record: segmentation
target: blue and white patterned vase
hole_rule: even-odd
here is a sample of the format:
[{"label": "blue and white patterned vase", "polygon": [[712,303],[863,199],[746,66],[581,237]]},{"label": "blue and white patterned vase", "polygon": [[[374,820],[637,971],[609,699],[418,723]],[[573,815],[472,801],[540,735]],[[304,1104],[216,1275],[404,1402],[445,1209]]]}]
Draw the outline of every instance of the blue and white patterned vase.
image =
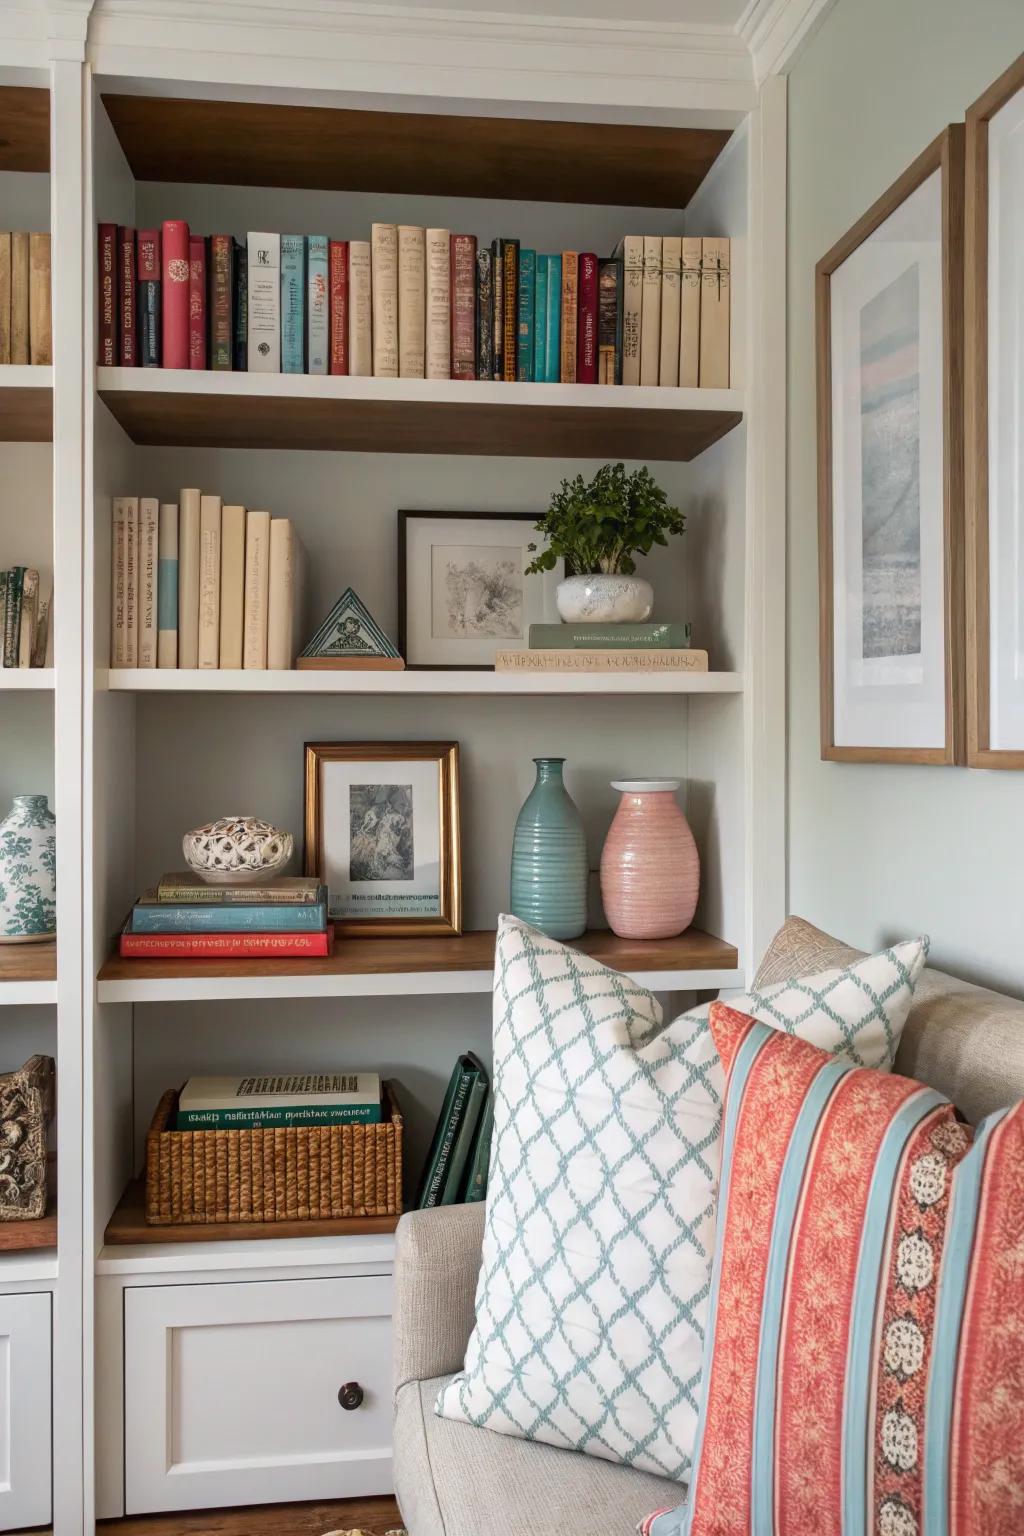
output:
[{"label": "blue and white patterned vase", "polygon": [[56,881],[55,818],[44,795],[16,795],[10,813],[0,824],[0,942],[29,942],[53,939],[56,929]]},{"label": "blue and white patterned vase", "polygon": [[585,932],[587,917],[588,862],[585,834],[580,813],[565,788],[562,777],[563,758],[536,758],[536,781],[518,816],[513,839],[510,907],[512,914],[554,939],[571,940]]}]

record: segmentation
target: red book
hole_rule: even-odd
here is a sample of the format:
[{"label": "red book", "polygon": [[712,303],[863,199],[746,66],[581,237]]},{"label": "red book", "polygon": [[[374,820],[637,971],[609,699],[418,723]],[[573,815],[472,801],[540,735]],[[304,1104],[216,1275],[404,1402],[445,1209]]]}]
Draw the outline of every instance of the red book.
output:
[{"label": "red book", "polygon": [[583,384],[597,384],[599,287],[597,256],[592,253],[580,253],[578,271],[578,309],[576,382]]},{"label": "red book", "polygon": [[233,281],[233,238],[229,235],[213,235],[210,239],[210,281],[209,285],[210,305],[210,368],[219,371],[230,371],[232,367],[232,303]]},{"label": "red book", "polygon": [[115,329],[116,263],[115,251],[117,235],[117,225],[102,223],[99,227],[98,252],[99,298],[98,321],[98,361],[101,366],[115,366],[117,361]]},{"label": "red book", "polygon": [[207,366],[206,282],[206,242],[203,236],[190,236],[189,243],[189,368],[195,370],[205,370]]},{"label": "red book", "polygon": [[475,235],[452,235],[450,245],[451,378],[456,379],[476,379],[476,264],[477,242]]},{"label": "red book", "polygon": [[135,262],[135,232],[133,228],[120,227],[118,231],[119,260],[118,265],[118,307],[120,324],[119,339],[119,361],[121,366],[136,366],[138,362],[138,344]]},{"label": "red book", "polygon": [[166,368],[187,369],[189,365],[189,335],[190,271],[189,228],[187,222],[180,220],[167,220],[162,224],[162,365]]},{"label": "red book", "polygon": [[348,349],[349,309],[349,241],[329,240],[329,301],[330,373],[334,375],[347,375],[349,371]]},{"label": "red book", "polygon": [[329,925],[324,932],[274,933],[242,932],[233,934],[211,933],[135,934],[122,931],[119,941],[119,953],[124,958],[209,959],[285,958],[312,958],[329,956],[333,947],[333,927]]}]

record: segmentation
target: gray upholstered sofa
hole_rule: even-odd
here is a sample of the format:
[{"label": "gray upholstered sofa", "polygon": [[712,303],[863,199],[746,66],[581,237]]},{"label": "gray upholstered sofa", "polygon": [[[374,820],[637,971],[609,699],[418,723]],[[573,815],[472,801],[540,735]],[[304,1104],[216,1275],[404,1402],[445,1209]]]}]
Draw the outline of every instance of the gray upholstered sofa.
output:
[{"label": "gray upholstered sofa", "polygon": [[[433,1409],[442,1380],[461,1368],[474,1319],[474,1297],[481,1253],[483,1206],[477,1205],[408,1214],[399,1225],[396,1261],[394,1459],[396,1492],[410,1536],[628,1536],[641,1517],[657,1507],[682,1502],[682,1486],[604,1461],[436,1418]],[[998,1107],[1024,1097],[1024,1003],[927,969],[920,980],[897,1060],[897,1069],[944,1092],[972,1123]],[[764,985],[849,962],[861,954],[795,917],[777,934],[758,972],[757,982]]]}]

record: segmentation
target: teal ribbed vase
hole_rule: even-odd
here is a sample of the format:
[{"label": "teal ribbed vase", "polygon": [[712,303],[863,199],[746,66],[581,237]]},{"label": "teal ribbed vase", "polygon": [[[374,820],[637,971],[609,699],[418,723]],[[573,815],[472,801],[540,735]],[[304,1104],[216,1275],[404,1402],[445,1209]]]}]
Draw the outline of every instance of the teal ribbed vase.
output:
[{"label": "teal ribbed vase", "polygon": [[536,758],[536,781],[519,814],[514,833],[511,872],[511,913],[555,940],[570,940],[583,934],[587,920],[588,863],[585,834],[579,811],[565,788],[562,777],[563,758]]}]

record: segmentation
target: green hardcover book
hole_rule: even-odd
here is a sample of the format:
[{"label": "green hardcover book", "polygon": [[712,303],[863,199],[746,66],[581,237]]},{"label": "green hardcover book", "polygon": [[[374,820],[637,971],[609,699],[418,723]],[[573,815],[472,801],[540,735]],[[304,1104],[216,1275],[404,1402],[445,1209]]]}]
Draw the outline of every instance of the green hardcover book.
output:
[{"label": "green hardcover book", "polygon": [[463,1199],[465,1203],[475,1203],[485,1199],[487,1193],[494,1111],[494,1095],[493,1090],[489,1094],[481,1117],[468,1168]]},{"label": "green hardcover book", "polygon": [[254,1129],[309,1126],[327,1126],[350,1123],[379,1124],[382,1119],[381,1104],[377,1102],[353,1105],[266,1108],[262,1109],[230,1108],[177,1111],[176,1130],[183,1131],[222,1129]]},{"label": "green hardcover book", "polygon": [[467,1056],[460,1056],[452,1073],[427,1158],[416,1204],[419,1209],[433,1208],[440,1203],[451,1152],[461,1124],[469,1094],[477,1073],[473,1061]]},{"label": "green hardcover book", "polygon": [[207,884],[199,875],[189,872],[175,872],[163,875],[156,889],[146,892],[137,905],[166,904],[213,904],[229,906],[277,904],[315,904],[326,901],[325,889],[316,877],[279,876],[264,884],[237,886],[219,886]]},{"label": "green hardcover book", "polygon": [[660,623],[533,623],[529,629],[529,648],[534,649],[583,649],[588,650],[611,649],[637,650],[642,649],[690,649],[691,624],[678,622]]},{"label": "green hardcover book", "polygon": [[477,1067],[477,1075],[470,1089],[463,1118],[453,1146],[439,1203],[445,1205],[459,1203],[463,1198],[467,1170],[477,1133],[489,1094],[489,1082],[487,1073],[476,1057],[470,1054],[468,1058]]},{"label": "green hardcover book", "polygon": [[3,640],[5,632],[5,622],[7,598],[7,588],[9,572],[0,570],[0,666],[3,666]]},{"label": "green hardcover book", "polygon": [[8,668],[16,668],[18,663],[23,583],[25,568],[16,566],[7,573],[3,639],[3,667]]}]

